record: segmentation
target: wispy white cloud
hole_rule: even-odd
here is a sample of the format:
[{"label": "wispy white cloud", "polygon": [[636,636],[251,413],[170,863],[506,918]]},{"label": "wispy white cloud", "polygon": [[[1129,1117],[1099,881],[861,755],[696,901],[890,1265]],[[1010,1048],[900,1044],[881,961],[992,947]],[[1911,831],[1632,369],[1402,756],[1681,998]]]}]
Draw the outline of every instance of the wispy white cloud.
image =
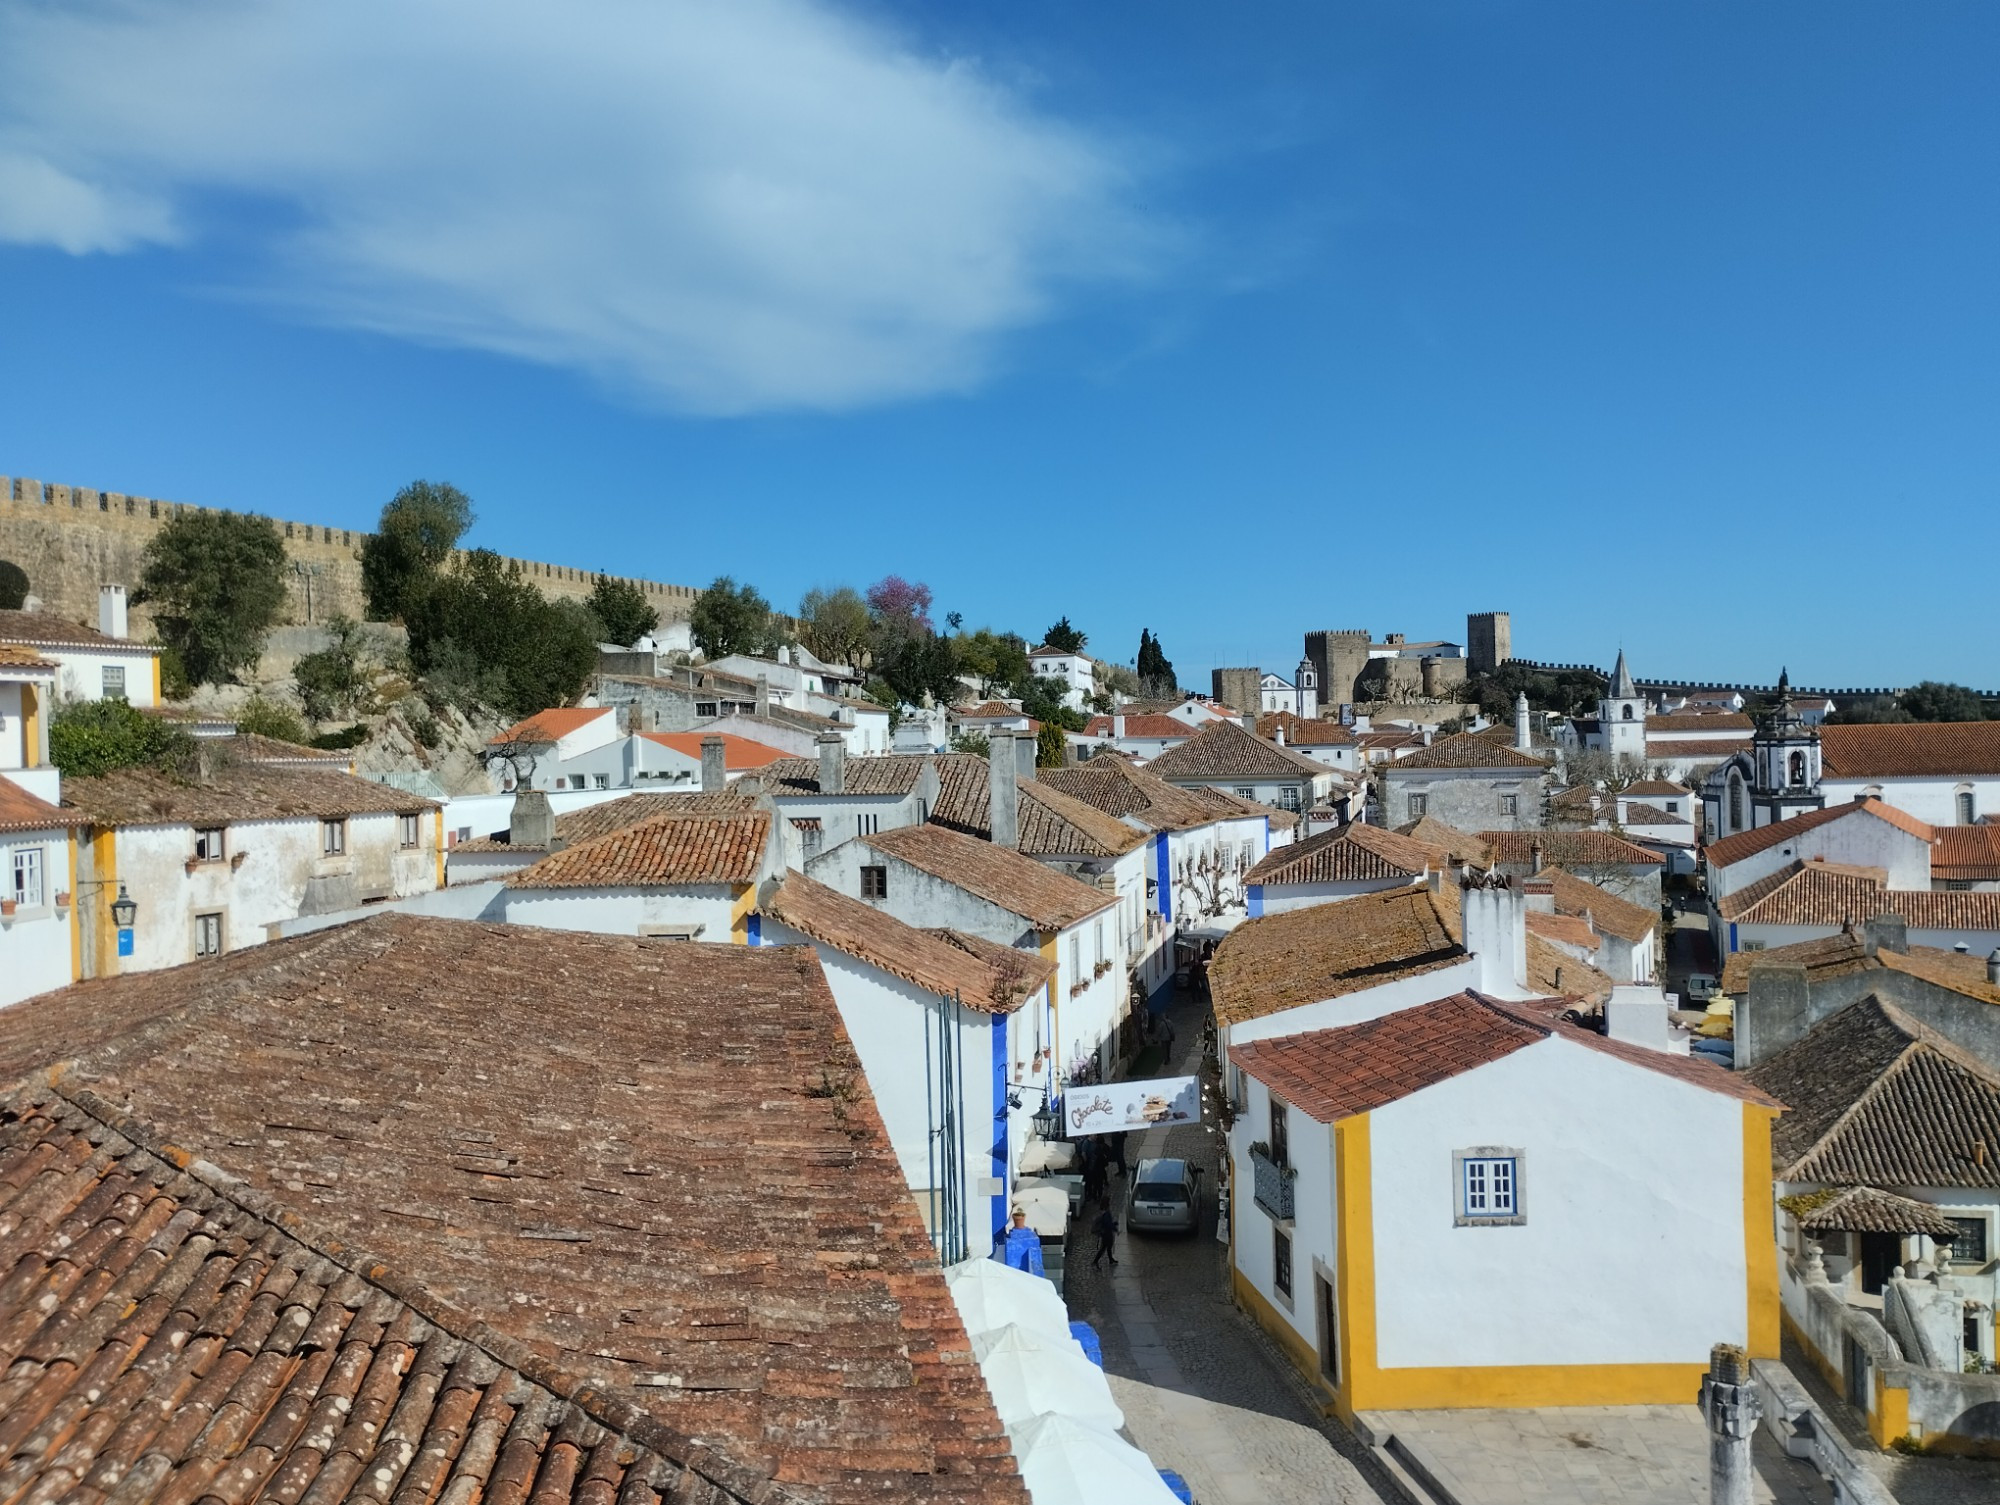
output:
[{"label": "wispy white cloud", "polygon": [[1144,273],[1169,237],[1137,204],[1139,185],[1115,148],[1034,108],[966,63],[916,54],[899,37],[808,0],[187,0],[18,3],[0,9],[8,85],[0,94],[0,240],[105,254],[154,245],[228,248],[230,264],[258,266],[256,290],[316,319],[586,371],[647,402],[703,413],[846,408],[974,387],[989,373],[1004,335],[1052,316],[1075,287]]}]

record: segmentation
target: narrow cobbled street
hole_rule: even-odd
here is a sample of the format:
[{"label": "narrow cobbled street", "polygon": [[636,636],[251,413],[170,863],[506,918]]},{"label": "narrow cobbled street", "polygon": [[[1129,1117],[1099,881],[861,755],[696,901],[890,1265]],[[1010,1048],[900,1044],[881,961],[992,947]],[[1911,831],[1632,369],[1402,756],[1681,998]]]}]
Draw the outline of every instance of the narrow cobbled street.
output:
[{"label": "narrow cobbled street", "polygon": [[[1071,1228],[1066,1295],[1073,1318],[1090,1322],[1102,1336],[1106,1371],[1133,1438],[1161,1466],[1181,1473],[1202,1505],[1316,1505],[1396,1499],[1372,1457],[1337,1421],[1322,1417],[1299,1378],[1229,1297],[1224,1245],[1217,1240],[1216,1182],[1223,1135],[1210,1123],[1134,1134],[1127,1143],[1127,1165],[1162,1155],[1185,1157],[1201,1167],[1202,1221],[1197,1235],[1118,1234],[1118,1269],[1090,1266],[1097,1239],[1089,1232],[1092,1206]],[[1183,993],[1170,1010],[1176,1041],[1161,1075],[1191,1075],[1197,1070],[1205,999]],[[1114,1171],[1110,1182],[1114,1210],[1123,1225],[1127,1182]]]}]

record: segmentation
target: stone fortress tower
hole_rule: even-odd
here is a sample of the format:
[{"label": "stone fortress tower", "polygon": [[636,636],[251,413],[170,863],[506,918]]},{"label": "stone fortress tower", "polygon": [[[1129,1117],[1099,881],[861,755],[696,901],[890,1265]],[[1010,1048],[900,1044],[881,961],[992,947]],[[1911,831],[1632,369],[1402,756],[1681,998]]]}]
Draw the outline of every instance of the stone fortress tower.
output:
[{"label": "stone fortress tower", "polygon": [[1261,684],[1262,672],[1258,667],[1215,668],[1212,672],[1212,695],[1215,700],[1241,714],[1256,715],[1261,710],[1262,698]]},{"label": "stone fortress tower", "polygon": [[1510,612],[1468,613],[1466,647],[1470,673],[1487,674],[1511,659],[1511,623]]}]

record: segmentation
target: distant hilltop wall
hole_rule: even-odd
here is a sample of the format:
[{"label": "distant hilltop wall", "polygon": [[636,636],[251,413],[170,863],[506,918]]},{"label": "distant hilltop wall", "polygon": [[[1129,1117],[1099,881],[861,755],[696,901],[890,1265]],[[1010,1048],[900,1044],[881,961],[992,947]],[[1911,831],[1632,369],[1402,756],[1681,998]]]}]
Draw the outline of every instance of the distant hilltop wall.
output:
[{"label": "distant hilltop wall", "polygon": [[[29,588],[49,613],[82,623],[96,624],[99,587],[112,583],[135,586],[142,571],[145,546],[164,523],[181,512],[220,510],[113,492],[51,484],[30,478],[0,476],[0,558],[17,564],[29,575]],[[365,610],[358,554],[367,532],[276,520],[289,557],[286,622],[297,626],[323,621],[337,613],[361,620]],[[511,560],[547,597],[581,599],[589,596],[600,572],[520,559]],[[664,622],[686,619],[699,592],[697,588],[633,579]],[[144,607],[134,609],[135,620],[148,621]]]}]

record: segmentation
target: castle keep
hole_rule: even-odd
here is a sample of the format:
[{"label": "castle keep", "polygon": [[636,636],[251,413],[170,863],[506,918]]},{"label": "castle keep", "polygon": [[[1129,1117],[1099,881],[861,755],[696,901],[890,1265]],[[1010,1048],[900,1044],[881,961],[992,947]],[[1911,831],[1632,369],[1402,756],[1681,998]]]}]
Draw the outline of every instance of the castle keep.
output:
[{"label": "castle keep", "polygon": [[[0,476],[0,557],[22,567],[43,610],[76,622],[95,623],[99,588],[107,584],[135,585],[142,571],[145,546],[164,523],[181,512],[217,510],[126,494],[52,484],[29,478]],[[359,552],[367,532],[277,520],[288,556],[286,624],[307,625],[340,614],[359,620],[365,615]],[[510,559],[546,596],[581,600],[589,595],[600,573],[537,561]],[[631,579],[665,622],[686,619],[699,592],[693,587]],[[134,608],[135,623],[149,620],[144,607]]]}]

